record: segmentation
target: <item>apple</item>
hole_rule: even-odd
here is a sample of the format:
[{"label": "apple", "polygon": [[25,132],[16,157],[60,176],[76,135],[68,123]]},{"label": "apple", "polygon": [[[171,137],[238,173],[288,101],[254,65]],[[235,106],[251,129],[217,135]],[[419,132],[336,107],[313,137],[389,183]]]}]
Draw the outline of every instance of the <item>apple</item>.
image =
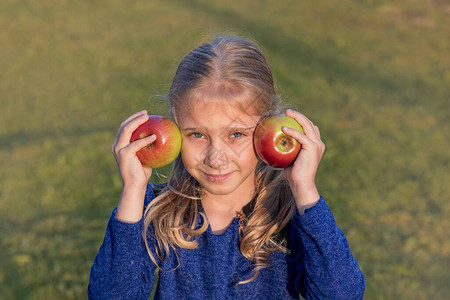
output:
[{"label": "apple", "polygon": [[265,118],[256,126],[253,136],[253,143],[255,151],[262,160],[269,165],[275,168],[284,168],[290,166],[296,158],[301,148],[301,144],[297,140],[290,136],[285,134],[282,130],[283,126],[289,127],[304,133],[302,126],[293,118],[282,114],[278,115],[273,115]]},{"label": "apple", "polygon": [[154,134],[156,135],[156,140],[152,143],[139,150],[136,154],[143,166],[154,168],[157,168],[165,166],[171,163],[177,157],[181,150],[182,138],[179,128],[173,121],[166,117],[157,115],[149,115],[149,119],[138,127],[132,134],[130,141],[131,142],[138,140]]}]

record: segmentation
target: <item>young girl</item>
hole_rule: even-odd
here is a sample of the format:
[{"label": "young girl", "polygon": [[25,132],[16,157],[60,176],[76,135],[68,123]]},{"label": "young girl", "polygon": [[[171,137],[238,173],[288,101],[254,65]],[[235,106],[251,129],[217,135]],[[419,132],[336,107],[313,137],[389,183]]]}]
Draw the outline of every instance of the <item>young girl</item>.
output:
[{"label": "young girl", "polygon": [[223,37],[203,45],[189,53],[179,65],[168,94],[171,115],[181,130],[183,141],[181,153],[174,163],[174,167],[167,184],[157,186],[148,183],[152,170],[141,165],[136,155],[137,151],[157,138],[152,136],[130,143],[130,136],[137,127],[148,119],[146,110],[136,113],[122,123],[113,146],[113,152],[123,180],[123,188],[121,198],[109,221],[104,241],[92,267],[88,295],[96,299],[147,299],[151,293],[155,278],[155,270],[160,269],[155,298],[167,299],[298,299],[300,294],[307,299],[361,299],[364,293],[365,281],[343,233],[337,226],[331,212],[317,190],[314,179],[324,148],[318,128],[301,113],[286,109],[286,114],[294,118],[303,126],[305,134],[290,128],[283,128],[284,132],[298,140],[303,146],[293,165],[281,170],[273,169],[257,158],[252,143],[252,134],[258,122],[269,115],[282,113],[269,67],[260,49],[250,41],[234,37]]}]

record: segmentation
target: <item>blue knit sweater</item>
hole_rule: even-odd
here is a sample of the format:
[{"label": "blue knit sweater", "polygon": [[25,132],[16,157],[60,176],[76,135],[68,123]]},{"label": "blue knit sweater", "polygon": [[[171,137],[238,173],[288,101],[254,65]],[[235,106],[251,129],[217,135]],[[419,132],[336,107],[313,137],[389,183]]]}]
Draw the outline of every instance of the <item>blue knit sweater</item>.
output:
[{"label": "blue knit sweater", "polygon": [[[302,216],[296,214],[288,227],[291,255],[280,252],[273,252],[270,258],[272,266],[261,270],[259,276],[248,284],[236,284],[240,281],[248,279],[254,274],[252,264],[239,252],[238,223],[237,217],[222,235],[213,234],[210,227],[198,239],[199,247],[193,250],[181,249],[170,253],[167,260],[159,264],[164,271],[160,271],[155,299],[298,299],[300,294],[307,299],[362,299],[365,286],[365,280],[342,232],[336,225],[334,218],[322,197],[319,202]],[[92,266],[88,294],[90,299],[148,299],[155,279],[155,266],[151,261],[142,240],[143,221],[131,224],[118,221],[114,210],[108,224],[104,240]],[[148,185],[145,204],[149,203],[154,197],[152,186]]]}]

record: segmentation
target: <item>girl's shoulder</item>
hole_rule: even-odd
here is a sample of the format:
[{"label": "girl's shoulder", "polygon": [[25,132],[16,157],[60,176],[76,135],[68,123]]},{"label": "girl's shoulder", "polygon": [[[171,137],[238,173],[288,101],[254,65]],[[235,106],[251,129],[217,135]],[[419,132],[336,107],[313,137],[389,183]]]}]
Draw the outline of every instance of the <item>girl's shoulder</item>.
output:
[{"label": "girl's shoulder", "polygon": [[149,183],[147,186],[144,204],[144,206],[146,206],[155,198],[160,195],[163,190],[167,187],[167,183],[157,184]]},{"label": "girl's shoulder", "polygon": [[155,197],[156,197],[167,187],[167,183],[164,183],[160,184],[148,184],[151,186],[154,196]]}]

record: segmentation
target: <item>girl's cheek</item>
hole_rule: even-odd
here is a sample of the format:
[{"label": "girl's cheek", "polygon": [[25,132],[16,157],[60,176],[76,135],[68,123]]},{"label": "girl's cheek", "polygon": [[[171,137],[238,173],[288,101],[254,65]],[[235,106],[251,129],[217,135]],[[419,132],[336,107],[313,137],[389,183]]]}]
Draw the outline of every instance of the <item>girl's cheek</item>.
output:
[{"label": "girl's cheek", "polygon": [[205,146],[200,143],[185,142],[187,143],[183,143],[181,152],[182,154],[183,159],[185,162],[185,164],[194,165],[202,161],[203,161],[204,157],[205,150]]},{"label": "girl's cheek", "polygon": [[253,142],[251,138],[243,138],[239,139],[236,139],[232,140],[228,143],[228,147],[232,150],[233,153],[239,157],[248,155],[252,152],[254,152],[253,149]]}]

